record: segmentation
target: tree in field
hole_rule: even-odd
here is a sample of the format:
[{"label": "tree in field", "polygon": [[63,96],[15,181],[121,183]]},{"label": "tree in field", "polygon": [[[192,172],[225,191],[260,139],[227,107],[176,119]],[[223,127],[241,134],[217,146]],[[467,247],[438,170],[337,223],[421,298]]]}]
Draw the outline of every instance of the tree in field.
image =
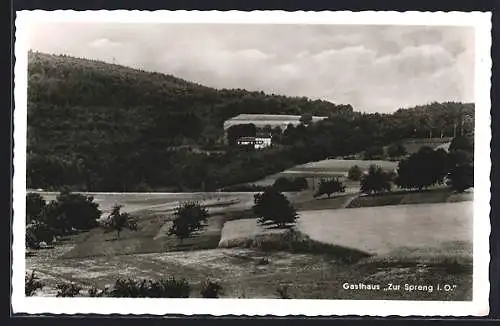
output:
[{"label": "tree in field", "polygon": [[120,239],[120,234],[122,230],[127,229],[134,231],[138,231],[138,223],[137,219],[131,216],[127,213],[121,213],[120,210],[122,206],[115,204],[113,207],[111,212],[105,221],[104,226],[111,230],[116,231],[117,239]]},{"label": "tree in field", "polygon": [[363,172],[359,166],[357,165],[355,165],[351,167],[348,172],[348,179],[354,181],[360,181],[363,174]]},{"label": "tree in field", "polygon": [[303,114],[302,114],[300,118],[300,122],[305,125],[307,125],[311,123],[313,119],[311,114],[307,113]]},{"label": "tree in field", "polygon": [[387,152],[389,157],[391,158],[395,158],[400,157],[406,154],[406,149],[402,144],[398,143],[397,144],[393,144],[388,147]]},{"label": "tree in field", "polygon": [[26,240],[26,247],[32,249],[40,249],[40,243],[43,242],[48,243],[46,244],[52,243],[56,234],[53,229],[52,229],[47,225],[43,222],[38,221],[34,220],[27,224],[25,230],[26,230],[25,234]]},{"label": "tree in field", "polygon": [[447,173],[448,165],[448,159],[447,154],[443,149],[434,150],[428,147],[423,147],[418,152],[413,154],[406,159],[399,162],[398,169],[398,173],[395,182],[400,188],[409,189],[416,189],[421,190],[430,186],[443,183],[445,177]]},{"label": "tree in field", "polygon": [[381,167],[372,164],[369,168],[368,173],[362,177],[361,182],[361,186],[360,188],[361,192],[370,194],[373,193],[379,193],[385,191],[391,191],[391,178],[388,172],[383,171]]},{"label": "tree in field", "polygon": [[473,165],[469,164],[462,164],[457,166],[452,170],[448,176],[449,178],[449,184],[453,190],[459,192],[463,192],[468,189],[474,186],[474,169]]},{"label": "tree in field", "polygon": [[330,199],[331,194],[337,193],[341,193],[345,192],[345,190],[346,186],[337,178],[333,178],[335,179],[327,180],[321,180],[319,186],[318,190],[314,195],[315,198],[321,196],[325,193]]},{"label": "tree in field", "polygon": [[45,201],[41,195],[36,193],[27,193],[26,198],[26,223],[29,223],[34,220],[38,220],[40,215],[45,207],[46,206],[46,202]]},{"label": "tree in field", "polygon": [[97,226],[97,220],[101,217],[101,212],[94,200],[92,196],[87,196],[80,194],[72,193],[68,191],[62,191],[57,197],[55,201],[52,201],[45,207],[40,215],[40,220],[59,234],[64,234],[76,230],[87,230],[96,226]]},{"label": "tree in field", "polygon": [[462,150],[473,154],[474,150],[474,143],[472,137],[466,136],[456,136],[456,137],[452,139],[451,143],[448,150],[451,152],[459,150]]},{"label": "tree in field", "polygon": [[175,235],[182,243],[185,238],[187,238],[194,232],[201,229],[207,221],[209,215],[208,210],[203,207],[197,202],[185,202],[176,208],[174,214],[174,218],[173,223],[169,230],[168,235]]},{"label": "tree in field", "polygon": [[262,193],[254,194],[254,201],[253,212],[258,218],[258,222],[261,224],[273,224],[280,228],[285,228],[290,224],[294,224],[299,217],[295,209],[286,197],[280,192],[273,187],[268,187]]}]

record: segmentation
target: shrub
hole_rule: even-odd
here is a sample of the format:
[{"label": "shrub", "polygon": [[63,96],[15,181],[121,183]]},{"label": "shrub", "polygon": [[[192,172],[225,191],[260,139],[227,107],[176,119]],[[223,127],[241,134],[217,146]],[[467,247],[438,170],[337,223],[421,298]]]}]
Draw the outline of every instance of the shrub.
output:
[{"label": "shrub", "polygon": [[194,232],[200,229],[204,226],[202,223],[206,223],[208,216],[208,211],[197,202],[186,202],[176,208],[174,214],[175,217],[172,225],[168,232],[168,235],[175,235],[182,243],[183,239],[188,237]]},{"label": "shrub", "polygon": [[173,277],[168,279],[155,281],[151,280],[147,281],[148,280],[137,281],[130,279],[121,279],[117,280],[113,288],[109,293],[110,296],[115,297],[133,297],[170,298],[188,298],[191,290],[189,283],[183,278],[178,280]]},{"label": "shrub", "polygon": [[277,287],[276,292],[278,295],[280,299],[291,299],[291,297],[288,292],[289,288],[287,285],[282,285]]},{"label": "shrub", "polygon": [[380,146],[371,146],[373,147],[369,147],[364,153],[363,158],[365,160],[369,160],[380,159],[384,157],[384,151],[382,147]]},{"label": "shrub", "polygon": [[223,294],[223,289],[219,282],[215,281],[207,280],[202,285],[202,287],[200,293],[203,298],[219,298],[219,296]]},{"label": "shrub", "polygon": [[44,285],[43,283],[39,281],[39,278],[35,275],[35,271],[32,271],[31,274],[26,274],[25,279],[25,295],[28,296],[33,296],[36,292],[37,290],[42,289]]},{"label": "shrub", "polygon": [[294,224],[299,216],[298,215],[295,209],[289,201],[283,194],[272,187],[268,187],[263,193],[255,194],[254,197],[254,202],[253,211],[258,218],[258,222],[261,224],[274,224],[278,227],[283,228],[290,224]]},{"label": "shrub", "polygon": [[91,287],[88,291],[88,296],[91,297],[104,297],[109,296],[109,292],[108,288],[102,289],[103,290],[96,288],[98,287]]},{"label": "shrub", "polygon": [[49,243],[53,242],[55,236],[55,232],[44,223],[34,220],[26,226],[26,247],[32,249],[40,249],[40,242],[44,242]]},{"label": "shrub", "polygon": [[56,285],[56,289],[58,290],[56,297],[73,297],[77,296],[80,292],[82,288],[82,287],[76,284],[72,283],[61,283]]},{"label": "shrub", "polygon": [[265,257],[263,257],[259,259],[257,263],[257,265],[268,265],[269,263],[269,259]]},{"label": "shrub", "polygon": [[359,166],[357,165],[355,165],[351,167],[348,172],[348,179],[354,181],[360,181],[363,174],[363,172]]},{"label": "shrub", "polygon": [[314,197],[318,197],[324,194],[326,194],[330,199],[331,194],[337,193],[341,193],[345,192],[345,185],[337,178],[335,178],[331,180],[321,180],[320,182],[318,191],[314,194]]}]

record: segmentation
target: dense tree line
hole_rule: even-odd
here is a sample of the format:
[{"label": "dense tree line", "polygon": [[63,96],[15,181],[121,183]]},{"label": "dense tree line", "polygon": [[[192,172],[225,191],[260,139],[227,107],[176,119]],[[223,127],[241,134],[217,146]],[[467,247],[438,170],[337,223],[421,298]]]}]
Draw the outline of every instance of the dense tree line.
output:
[{"label": "dense tree line", "polygon": [[[58,190],[66,186],[75,190],[100,191],[132,191],[155,190],[183,191],[194,190],[214,190],[224,186],[253,181],[295,165],[332,156],[348,155],[369,149],[379,148],[398,139],[413,137],[446,136],[472,132],[474,105],[457,103],[435,103],[425,106],[399,110],[393,114],[364,114],[354,111],[350,105],[336,105],[329,102],[298,97],[288,97],[243,90],[218,90],[188,82],[169,75],[147,72],[101,62],[64,56],[55,56],[30,52],[29,57],[27,187]],[[282,134],[270,129],[275,147],[258,151],[242,151],[232,146],[219,153],[195,152],[192,148],[215,149],[224,135],[223,121],[241,113],[290,114],[304,115],[303,124],[296,127],[290,126]],[[311,115],[329,116],[327,120],[316,123],[308,123]]]}]

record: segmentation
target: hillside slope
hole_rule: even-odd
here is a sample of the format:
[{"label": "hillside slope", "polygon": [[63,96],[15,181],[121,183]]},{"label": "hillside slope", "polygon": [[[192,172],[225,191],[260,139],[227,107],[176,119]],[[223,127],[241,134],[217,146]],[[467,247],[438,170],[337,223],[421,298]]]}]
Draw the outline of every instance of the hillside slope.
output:
[{"label": "hillside slope", "polygon": [[[450,103],[438,104],[399,111],[394,114],[364,114],[354,111],[350,105],[338,105],[325,101],[308,99],[304,97],[288,97],[241,90],[218,90],[193,83],[168,75],[134,69],[92,60],[30,52],[28,70],[28,143],[27,164],[28,187],[56,190],[66,185],[78,190],[103,191],[177,190],[212,189],[218,186],[255,180],[298,164],[321,159],[339,152],[345,153],[407,137],[425,136],[428,132],[423,122],[433,121],[434,112],[446,113],[451,116],[464,110],[473,113],[473,104]],[[170,150],[180,145],[213,148],[223,134],[223,121],[242,113],[281,114],[299,115],[305,113],[331,118],[321,123],[287,133],[279,147],[256,153],[229,152],[208,158],[203,154]],[[450,134],[450,123],[433,127]]]}]

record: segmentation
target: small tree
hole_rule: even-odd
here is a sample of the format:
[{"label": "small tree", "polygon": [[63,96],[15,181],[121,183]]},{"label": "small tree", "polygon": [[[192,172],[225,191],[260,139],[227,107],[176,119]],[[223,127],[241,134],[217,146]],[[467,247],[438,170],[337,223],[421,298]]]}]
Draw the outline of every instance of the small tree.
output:
[{"label": "small tree", "polygon": [[255,194],[254,197],[254,202],[253,211],[258,218],[258,222],[261,224],[275,224],[277,227],[282,228],[287,227],[288,224],[294,224],[299,216],[298,215],[295,209],[284,195],[273,187],[266,188],[263,193]]},{"label": "small tree", "polygon": [[351,167],[348,172],[348,179],[354,181],[360,181],[363,174],[363,172],[359,166],[357,165],[355,165]]},{"label": "small tree", "polygon": [[45,223],[34,220],[26,226],[25,232],[26,238],[26,247],[32,249],[40,249],[40,242],[52,243],[54,239],[55,235],[54,231],[45,224]]},{"label": "small tree", "polygon": [[382,147],[380,146],[373,146],[365,150],[363,157],[366,160],[370,160],[383,158],[384,154],[384,151]]},{"label": "small tree", "polygon": [[128,229],[132,231],[138,231],[138,223],[137,219],[131,216],[127,213],[121,213],[120,210],[122,206],[117,204],[116,203],[113,207],[111,212],[106,220],[104,226],[110,229],[116,231],[117,239],[121,238],[120,237],[120,232],[124,229]]},{"label": "small tree", "polygon": [[38,220],[40,215],[44,209],[46,205],[45,201],[41,195],[36,193],[27,193],[26,198],[26,223],[29,223],[34,220]]},{"label": "small tree", "polygon": [[450,151],[461,150],[473,153],[474,149],[474,142],[472,138],[473,137],[465,136],[461,136],[459,135],[452,139],[448,150]]},{"label": "small tree", "polygon": [[331,194],[337,193],[341,193],[345,192],[345,185],[337,178],[335,178],[331,180],[321,180],[320,182],[318,191],[314,195],[314,197],[318,197],[324,194],[326,194],[330,199]]},{"label": "small tree", "polygon": [[370,194],[373,193],[378,193],[384,191],[391,191],[391,186],[390,175],[382,170],[379,166],[371,165],[367,174],[362,177],[361,182],[361,186],[360,188],[361,192]]},{"label": "small tree", "polygon": [[208,210],[203,207],[197,202],[186,202],[176,208],[174,214],[174,218],[172,226],[169,230],[168,235],[175,235],[182,243],[184,239],[189,237],[192,233],[202,228],[207,221],[209,215]]}]

